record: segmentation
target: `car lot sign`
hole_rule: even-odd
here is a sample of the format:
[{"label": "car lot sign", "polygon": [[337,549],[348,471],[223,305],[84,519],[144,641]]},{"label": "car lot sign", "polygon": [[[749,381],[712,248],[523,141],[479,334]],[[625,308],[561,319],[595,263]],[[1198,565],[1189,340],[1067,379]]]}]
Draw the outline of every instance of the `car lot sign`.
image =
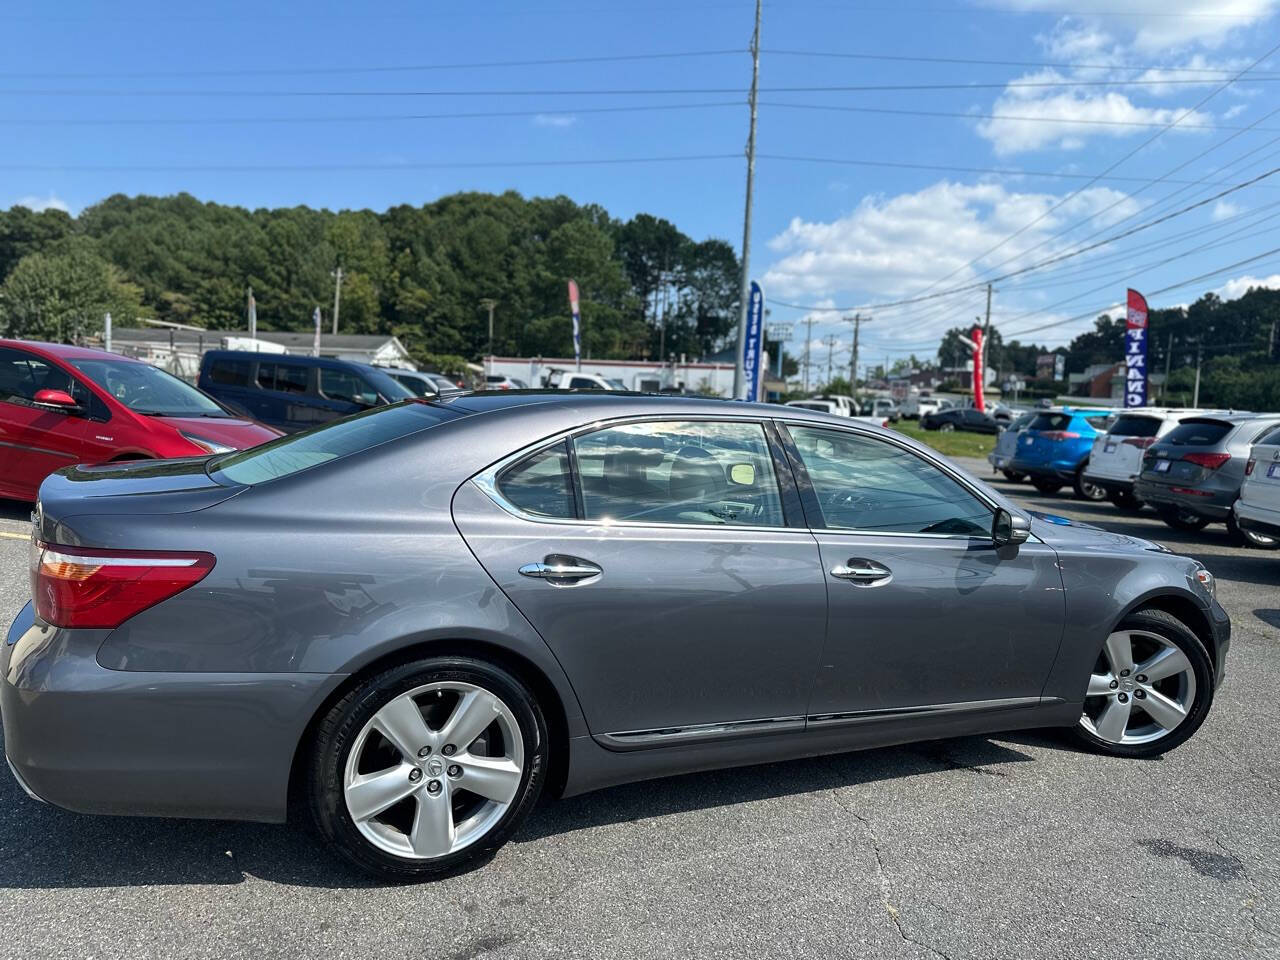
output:
[{"label": "car lot sign", "polygon": [[1147,404],[1147,362],[1148,306],[1144,296],[1130,288],[1127,292],[1127,313],[1125,343],[1125,407],[1141,407]]},{"label": "car lot sign", "polygon": [[761,374],[763,343],[764,295],[761,287],[757,281],[751,281],[746,336],[743,346],[743,359],[745,394],[744,398],[751,402],[758,402],[761,397],[760,389],[762,385]]}]

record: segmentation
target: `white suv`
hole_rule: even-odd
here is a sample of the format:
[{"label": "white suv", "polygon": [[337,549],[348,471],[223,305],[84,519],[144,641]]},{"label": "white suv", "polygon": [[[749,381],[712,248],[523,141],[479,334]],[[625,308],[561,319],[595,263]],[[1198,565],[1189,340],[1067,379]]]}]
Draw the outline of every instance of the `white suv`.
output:
[{"label": "white suv", "polygon": [[1145,450],[1176,426],[1183,418],[1211,412],[1197,409],[1147,407],[1120,410],[1110,428],[1095,439],[1083,475],[1085,481],[1105,489],[1110,500],[1122,509],[1141,509],[1142,503],[1133,493],[1134,482],[1140,473]]},{"label": "white suv", "polygon": [[1266,435],[1252,446],[1239,498],[1234,505],[1237,524],[1241,529],[1280,539],[1280,428]]}]

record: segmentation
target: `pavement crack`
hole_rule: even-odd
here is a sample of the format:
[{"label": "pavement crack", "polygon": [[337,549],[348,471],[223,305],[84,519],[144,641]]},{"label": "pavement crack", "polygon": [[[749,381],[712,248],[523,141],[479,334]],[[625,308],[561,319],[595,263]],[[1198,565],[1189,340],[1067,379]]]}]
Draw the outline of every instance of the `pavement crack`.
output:
[{"label": "pavement crack", "polygon": [[870,820],[844,801],[834,787],[830,792],[836,804],[864,827],[874,855],[876,866],[876,874],[882,901],[888,916],[899,938],[905,943],[919,947],[944,960],[953,960],[948,954],[911,936],[905,928],[899,911],[892,903],[892,888],[885,866],[880,840]]}]

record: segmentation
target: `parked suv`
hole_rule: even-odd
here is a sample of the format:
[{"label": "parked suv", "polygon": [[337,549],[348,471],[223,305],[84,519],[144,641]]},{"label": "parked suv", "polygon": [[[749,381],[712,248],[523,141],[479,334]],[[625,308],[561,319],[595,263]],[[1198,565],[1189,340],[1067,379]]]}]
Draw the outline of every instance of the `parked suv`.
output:
[{"label": "parked suv", "polygon": [[1144,452],[1153,444],[1172,430],[1186,417],[1213,412],[1195,409],[1152,408],[1129,408],[1120,413],[1105,433],[1095,439],[1084,474],[1086,481],[1104,489],[1108,497],[1120,508],[1133,510],[1140,509],[1144,503],[1134,495],[1134,484],[1141,471]]},{"label": "parked suv", "polygon": [[366,364],[330,358],[218,350],[206,352],[202,361],[198,383],[200,388],[231,408],[286,432],[298,431],[376,406],[414,397],[415,393],[380,369]]},{"label": "parked suv", "polygon": [[1103,409],[1079,409],[1064,407],[1040,411],[1018,437],[1010,471],[1027,475],[1036,489],[1042,493],[1053,493],[1070,483],[1077,498],[1094,501],[1105,499],[1106,491],[1085,479],[1084,472],[1094,440],[1107,426],[1111,411]]},{"label": "parked suv", "polygon": [[1239,542],[1266,549],[1280,545],[1276,539],[1252,530],[1238,528],[1233,508],[1239,498],[1252,445],[1259,442],[1280,426],[1280,414],[1239,414],[1204,415],[1187,418],[1146,451],[1141,474],[1134,486],[1135,495],[1155,508],[1164,522],[1175,529],[1196,531],[1213,522],[1225,522],[1232,537]]},{"label": "parked suv", "polygon": [[417,396],[428,398],[440,398],[458,395],[466,391],[452,380],[442,374],[394,368],[383,368],[389,376],[407,388]]},{"label": "parked suv", "polygon": [[1236,522],[1243,532],[1280,539],[1280,428],[1264,436],[1251,447],[1239,498],[1234,506]]},{"label": "parked suv", "polygon": [[1005,478],[1013,482],[1020,482],[1026,479],[1026,476],[1011,469],[1011,465],[1020,433],[1031,424],[1038,414],[1032,413],[1024,413],[1012,421],[998,436],[995,447],[987,459],[992,465],[994,471],[1002,472]]},{"label": "parked suv", "polygon": [[280,435],[278,431],[239,417],[190,385],[151,365],[104,351],[53,344],[0,339],[0,489],[0,496],[34,502],[41,482],[54,471],[80,463],[201,456],[251,447]]}]

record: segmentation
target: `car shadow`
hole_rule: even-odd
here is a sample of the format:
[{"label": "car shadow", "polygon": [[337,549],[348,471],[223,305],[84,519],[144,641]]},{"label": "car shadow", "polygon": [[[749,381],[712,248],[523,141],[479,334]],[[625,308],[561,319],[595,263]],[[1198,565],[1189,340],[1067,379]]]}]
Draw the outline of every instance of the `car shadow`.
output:
[{"label": "car shadow", "polygon": [[22,501],[0,499],[0,519],[11,520],[23,522],[29,521],[33,508],[33,504]]},{"label": "car shadow", "polygon": [[[0,775],[0,888],[91,888],[113,886],[194,884],[233,885],[250,876],[288,885],[339,888],[375,888],[396,884],[362,875],[339,860],[309,826],[212,821],[80,815],[29,799],[7,773]],[[607,789],[538,806],[512,841],[526,843],[579,830],[947,770],[957,770],[984,777],[1007,777],[1009,764],[1032,761],[1033,757],[985,738],[972,737],[695,774]],[[483,861],[468,869],[483,869]]]}]

